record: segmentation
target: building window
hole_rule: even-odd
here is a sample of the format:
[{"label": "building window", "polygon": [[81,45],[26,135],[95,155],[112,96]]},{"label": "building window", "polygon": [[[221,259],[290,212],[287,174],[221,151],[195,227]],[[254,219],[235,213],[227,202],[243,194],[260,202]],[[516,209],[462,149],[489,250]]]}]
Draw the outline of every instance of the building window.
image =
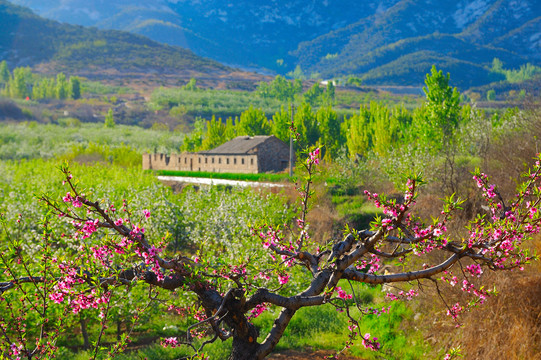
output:
[{"label": "building window", "polygon": [[254,163],[254,162],[253,158],[249,160],[251,160],[251,165],[255,164]]},{"label": "building window", "polygon": [[212,158],[212,162],[214,165],[214,160],[216,159]]},{"label": "building window", "polygon": [[218,163],[221,164],[221,158],[218,158]]},{"label": "building window", "polygon": [[184,160],[184,163],[187,164],[187,158],[184,158],[185,162]]},{"label": "building window", "polygon": [[208,162],[208,158],[205,158],[205,164],[209,163]]},{"label": "building window", "polygon": [[201,158],[198,158],[198,162],[200,165],[201,161]]},{"label": "building window", "polygon": [[241,164],[244,165],[245,161],[245,160],[243,157],[241,160]]},{"label": "building window", "polygon": [[226,164],[229,164],[229,158],[226,158]]},{"label": "building window", "polygon": [[238,164],[237,163],[237,159],[235,157],[234,159],[234,165]]}]

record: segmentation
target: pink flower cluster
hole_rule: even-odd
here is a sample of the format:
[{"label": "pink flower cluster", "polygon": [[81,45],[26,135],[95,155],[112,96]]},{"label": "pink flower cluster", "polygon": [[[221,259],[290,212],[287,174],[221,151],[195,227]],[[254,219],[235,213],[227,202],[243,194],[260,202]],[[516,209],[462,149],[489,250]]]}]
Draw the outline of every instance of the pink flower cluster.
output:
[{"label": "pink flower cluster", "polygon": [[100,296],[99,297],[97,293],[94,288],[89,295],[81,294],[77,294],[70,302],[71,309],[73,314],[78,314],[81,310],[93,308],[94,309],[98,309],[99,305],[107,303],[109,300],[109,295],[107,294]]},{"label": "pink flower cluster", "polygon": [[77,208],[80,208],[82,205],[81,200],[78,196],[74,197],[69,193],[71,192],[67,192],[67,194],[63,197],[63,201],[67,203],[72,203],[73,206]]},{"label": "pink flower cluster", "polygon": [[313,152],[309,152],[309,157],[307,160],[307,164],[311,164],[312,163],[316,165],[319,165],[320,161],[319,158],[320,152],[320,148],[316,148]]},{"label": "pink flower cluster", "polygon": [[456,320],[458,317],[458,315],[465,309],[457,302],[454,306],[447,310],[447,315],[452,317],[452,318]]},{"label": "pink flower cluster", "polygon": [[367,273],[371,274],[375,273],[379,270],[380,266],[379,262],[382,260],[375,254],[370,254],[371,258],[370,261],[368,261],[363,259],[358,262],[356,266],[357,269],[363,271],[367,268],[368,268]]},{"label": "pink flower cluster", "polygon": [[280,274],[282,275],[278,275],[278,280],[281,285],[284,285],[288,283],[290,276],[289,274]]},{"label": "pink flower cluster", "polygon": [[148,209],[144,209],[143,212],[144,215],[146,219],[149,219],[151,215],[149,210]]},{"label": "pink flower cluster", "polygon": [[345,292],[342,288],[337,286],[335,289],[336,289],[339,298],[346,300],[354,298],[353,297],[352,295]]},{"label": "pink flower cluster", "polygon": [[264,311],[268,309],[266,305],[264,304],[259,304],[249,312],[251,312],[251,315],[248,316],[248,319],[251,319],[256,318],[261,315]]},{"label": "pink flower cluster", "polygon": [[92,234],[98,230],[99,221],[100,220],[97,219],[93,220],[89,220],[85,222],[82,226],[80,230],[81,231],[83,235],[83,239],[89,238]]},{"label": "pink flower cluster", "polygon": [[275,231],[272,227],[269,227],[269,228],[265,234],[262,230],[259,234],[260,239],[262,240],[263,246],[266,250],[267,249],[272,246],[276,246],[280,241],[280,233],[279,231]]},{"label": "pink flower cluster", "polygon": [[416,290],[412,289],[406,292],[402,291],[399,291],[396,295],[390,292],[386,294],[386,298],[387,298],[393,301],[402,299],[403,300],[411,300],[415,297],[418,296],[418,292]]},{"label": "pink flower cluster", "polygon": [[[158,281],[163,281],[165,277],[161,269],[159,262],[159,257],[158,255],[163,249],[155,247],[153,244],[150,248],[146,248],[140,247],[133,251],[144,260],[145,264],[153,266],[150,268],[156,275]],[[133,227],[141,232],[144,232],[144,229],[140,229],[137,226]],[[132,234],[133,232],[136,230],[132,230]]]},{"label": "pink flower cluster", "polygon": [[481,277],[483,271],[480,265],[478,264],[473,264],[466,267],[466,271],[470,273],[470,274],[474,276]]},{"label": "pink flower cluster", "polygon": [[370,340],[370,335],[371,334],[367,333],[363,336],[362,337],[362,343],[365,348],[375,351],[378,351],[380,348],[380,343],[376,341],[379,338],[375,337],[371,339]]},{"label": "pink flower cluster", "polygon": [[162,341],[160,343],[162,347],[167,348],[167,347],[174,348],[178,347],[181,345],[176,337],[170,337],[168,338],[162,339]]},{"label": "pink flower cluster", "polygon": [[13,342],[10,346],[9,350],[10,350],[9,354],[13,360],[19,360],[22,358],[18,355],[22,355],[22,350],[23,346],[21,345],[18,346],[14,343]]}]

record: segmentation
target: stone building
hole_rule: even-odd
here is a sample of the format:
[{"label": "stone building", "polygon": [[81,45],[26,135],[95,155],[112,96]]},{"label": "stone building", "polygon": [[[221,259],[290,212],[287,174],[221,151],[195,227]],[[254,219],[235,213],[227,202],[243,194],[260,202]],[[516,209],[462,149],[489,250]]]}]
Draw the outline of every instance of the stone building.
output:
[{"label": "stone building", "polygon": [[194,153],[187,152],[179,154],[143,154],[143,170],[162,170],[240,173],[251,173],[278,172],[287,169],[289,162],[289,146],[274,136],[239,136],[211,150]]}]

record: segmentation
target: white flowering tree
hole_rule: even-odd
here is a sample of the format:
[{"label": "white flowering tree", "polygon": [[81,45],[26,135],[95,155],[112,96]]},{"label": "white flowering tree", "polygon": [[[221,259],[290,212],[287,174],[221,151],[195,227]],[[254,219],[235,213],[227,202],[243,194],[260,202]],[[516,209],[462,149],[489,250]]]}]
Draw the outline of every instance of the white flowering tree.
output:
[{"label": "white flowering tree", "polygon": [[[538,232],[541,216],[537,210],[541,200],[540,165],[537,161],[514,197],[507,203],[483,173],[476,173],[474,179],[486,201],[489,211],[470,222],[466,237],[449,236],[446,226],[462,201],[451,197],[444,202],[440,215],[427,225],[411,214],[422,182],[420,178],[408,179],[402,202],[366,191],[367,196],[384,214],[372,222],[370,229],[361,230],[347,229],[345,236],[326,246],[311,241],[307,221],[313,176],[319,161],[319,149],[313,149],[303,164],[306,174],[304,185],[299,187],[300,213],[294,224],[279,226],[269,224],[252,227],[256,246],[245,250],[244,256],[228,257],[226,247],[203,246],[194,254],[167,253],[166,238],[149,238],[143,224],[151,215],[147,209],[131,209],[125,200],[121,206],[95,199],[78,187],[68,168],[63,168],[67,190],[62,200],[41,197],[52,213],[42,224],[43,243],[36,270],[31,270],[15,241],[10,252],[0,252],[1,265],[0,300],[4,310],[0,319],[0,354],[8,359],[37,359],[53,356],[66,313],[90,312],[100,320],[101,328],[92,356],[97,359],[114,301],[122,301],[125,292],[137,282],[148,285],[149,299],[157,299],[157,293],[166,291],[169,310],[192,315],[197,320],[176,336],[162,339],[162,345],[170,347],[187,346],[193,348],[194,358],[203,354],[205,345],[215,341],[232,338],[231,360],[262,359],[269,355],[280,341],[291,319],[300,308],[331,304],[348,314],[350,335],[348,342],[358,341],[376,352],[381,347],[377,339],[359,332],[362,315],[383,312],[385,308],[363,307],[354,291],[338,283],[388,284],[427,281],[460,286],[471,298],[467,304],[457,303],[448,306],[448,314],[454,319],[467,308],[484,302],[491,292],[478,285],[483,272],[519,269],[532,259],[522,244]],[[280,308],[268,334],[260,334],[251,320],[270,308]],[[51,228],[52,214],[72,224],[73,233],[57,235]],[[129,330],[116,345],[105,350],[106,357],[112,358],[126,347],[130,334]],[[60,238],[73,249],[61,258],[53,256],[51,249]],[[401,300],[416,296],[416,289],[388,294],[389,300]],[[40,328],[30,334],[24,322],[30,315]],[[393,271],[381,272],[380,263],[393,260],[402,265],[390,267]],[[146,304],[133,305],[140,314],[146,312]],[[411,257],[419,257],[424,261],[404,261]]]}]

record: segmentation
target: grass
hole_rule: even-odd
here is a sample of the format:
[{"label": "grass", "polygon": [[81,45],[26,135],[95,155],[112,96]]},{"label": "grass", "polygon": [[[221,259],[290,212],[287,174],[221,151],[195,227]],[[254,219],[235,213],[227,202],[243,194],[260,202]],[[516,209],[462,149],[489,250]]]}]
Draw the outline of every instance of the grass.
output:
[{"label": "grass", "polygon": [[[365,349],[360,340],[355,341],[347,353],[366,360],[387,359],[424,359],[430,349],[423,340],[421,332],[408,326],[415,314],[402,302],[384,302],[380,286],[372,286],[364,284],[353,284],[356,296],[362,306],[378,308],[391,306],[391,310],[381,315],[361,315],[351,300],[351,315],[360,321],[362,336],[369,332],[372,337],[377,337],[383,346],[378,353]],[[341,351],[349,337],[348,324],[346,313],[338,311],[330,304],[319,306],[302,308],[295,314],[275,350],[279,352],[290,349],[295,349],[301,351],[320,350]],[[165,359],[178,359],[191,353],[187,345],[176,348],[164,348],[159,344],[160,340],[145,340],[150,334],[162,337],[177,336],[183,333],[190,320],[165,313],[156,314],[138,326],[133,341],[134,347],[115,358],[123,360],[146,359],[150,360]],[[263,341],[273,326],[280,309],[274,307],[252,321],[260,332],[259,341]],[[218,341],[203,348],[205,355],[214,360],[224,360],[228,358],[232,346],[231,339],[225,342]],[[61,360],[68,359],[81,360],[91,358],[90,354],[82,350],[75,352],[62,343],[56,357]],[[115,331],[112,325],[106,332],[105,342],[114,342]],[[345,281],[341,281],[340,286],[351,293],[351,288]],[[76,335],[75,342],[80,346],[80,335]],[[70,346],[74,345],[73,340]]]},{"label": "grass", "polygon": [[290,179],[288,174],[284,174],[280,173],[276,174],[272,173],[247,174],[235,173],[218,173],[210,172],[188,171],[160,170],[156,170],[155,173],[159,175],[168,176],[191,177],[209,178],[218,179],[250,181],[280,182],[287,181]]}]

